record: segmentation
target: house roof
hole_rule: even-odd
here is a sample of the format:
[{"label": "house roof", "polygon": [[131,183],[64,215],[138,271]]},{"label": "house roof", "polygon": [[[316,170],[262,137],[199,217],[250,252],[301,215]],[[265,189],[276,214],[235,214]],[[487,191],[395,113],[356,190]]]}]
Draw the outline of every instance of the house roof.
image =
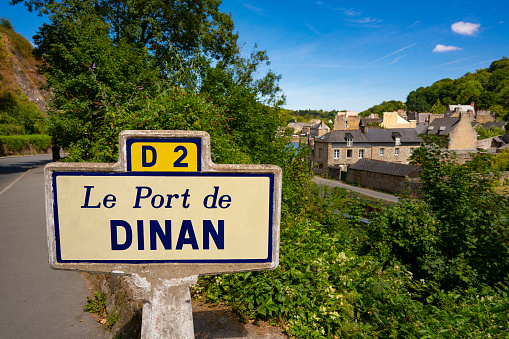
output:
[{"label": "house roof", "polygon": [[508,123],[505,121],[495,121],[493,122],[487,122],[483,124],[482,124],[484,128],[489,129],[487,128],[493,127],[500,128],[504,128],[504,126]]},{"label": "house roof", "polygon": [[422,142],[422,138],[418,137],[418,133],[414,129],[410,128],[399,128],[397,129],[369,129],[366,135],[369,140],[374,143],[392,143],[395,141],[394,136],[399,134],[401,143],[409,143]]},{"label": "house roof", "polygon": [[360,159],[354,164],[349,167],[349,170],[360,170],[364,171],[405,177],[421,167],[420,165],[410,165],[388,162],[364,158]]},{"label": "house roof", "polygon": [[354,143],[364,142],[365,143],[394,143],[395,141],[393,134],[400,134],[400,143],[421,143],[422,140],[414,129],[405,128],[393,129],[389,129],[367,128],[367,132],[363,133],[359,130],[333,130],[329,133],[321,137],[316,139],[316,141],[342,143],[346,142],[347,138],[352,138]]},{"label": "house roof", "polygon": [[365,117],[361,118],[361,124],[365,125],[370,124],[377,123],[377,122],[381,124],[383,121],[383,119],[381,118],[363,118]]},{"label": "house roof", "polygon": [[427,129],[428,125],[428,124],[423,122],[419,122],[416,127],[415,129],[418,134],[425,133]]},{"label": "house roof", "polygon": [[429,134],[444,135],[448,135],[455,124],[458,123],[460,118],[439,118],[435,119],[428,125],[427,132]]},{"label": "house roof", "polygon": [[474,111],[474,107],[470,105],[449,105],[448,108],[447,112],[454,112],[456,108],[459,108],[459,111],[462,112],[468,112],[470,109],[473,113]]},{"label": "house roof", "polygon": [[351,138],[347,134],[351,135],[354,143],[364,142],[365,143],[369,143],[369,139],[359,130],[332,130],[331,132],[321,137],[316,139],[316,141],[330,142],[334,142],[338,143],[341,142],[346,142],[346,138]]}]

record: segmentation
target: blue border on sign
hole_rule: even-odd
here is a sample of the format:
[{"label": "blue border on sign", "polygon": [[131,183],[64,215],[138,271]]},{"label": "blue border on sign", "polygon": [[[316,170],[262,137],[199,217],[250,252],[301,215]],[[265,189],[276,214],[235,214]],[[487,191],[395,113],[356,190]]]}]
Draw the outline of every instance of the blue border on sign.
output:
[{"label": "blue border on sign", "polygon": [[[54,225],[56,248],[56,261],[59,263],[111,263],[134,264],[163,263],[265,263],[272,262],[273,246],[273,234],[272,229],[273,223],[274,201],[274,185],[275,175],[272,173],[213,173],[187,172],[184,174],[173,172],[133,172],[123,173],[101,172],[52,172]],[[195,176],[205,177],[268,177],[270,181],[269,188],[269,201],[268,244],[268,253],[267,258],[261,259],[228,259],[177,260],[64,260],[61,258],[60,237],[57,197],[57,189],[56,178],[59,176],[150,176],[185,177],[197,177]]]},{"label": "blue border on sign", "polygon": [[[183,142],[190,143],[194,143],[197,147],[197,157],[198,155],[197,164],[197,172],[201,172],[201,140],[203,139],[197,138],[130,138],[126,140],[126,154],[127,168],[127,172],[132,172],[131,163],[131,147],[134,143],[143,142],[155,142],[174,143]],[[179,172],[175,171],[174,173],[193,173],[191,172]],[[149,173],[168,173],[166,172],[151,172]]]}]

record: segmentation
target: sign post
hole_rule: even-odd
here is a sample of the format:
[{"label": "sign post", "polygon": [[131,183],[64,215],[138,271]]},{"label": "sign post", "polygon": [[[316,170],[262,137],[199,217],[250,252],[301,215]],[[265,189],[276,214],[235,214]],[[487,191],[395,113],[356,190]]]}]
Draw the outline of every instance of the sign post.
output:
[{"label": "sign post", "polygon": [[50,163],[45,168],[46,215],[50,266],[55,269],[130,275],[144,292],[144,301],[142,321],[142,338],[194,338],[190,290],[199,275],[206,275],[272,269],[278,267],[280,207],[282,172],[277,165],[218,165],[211,161],[210,136],[204,132],[180,131],[124,131],[119,136],[119,158],[116,164],[80,163]]}]

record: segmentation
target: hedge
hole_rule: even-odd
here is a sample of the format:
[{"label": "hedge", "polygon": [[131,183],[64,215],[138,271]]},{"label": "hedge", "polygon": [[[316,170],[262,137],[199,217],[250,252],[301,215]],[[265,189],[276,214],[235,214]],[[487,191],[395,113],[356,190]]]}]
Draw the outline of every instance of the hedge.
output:
[{"label": "hedge", "polygon": [[20,135],[0,136],[0,156],[13,155],[20,154],[41,153],[45,153],[51,146],[51,138],[49,135],[37,134],[35,135]]}]

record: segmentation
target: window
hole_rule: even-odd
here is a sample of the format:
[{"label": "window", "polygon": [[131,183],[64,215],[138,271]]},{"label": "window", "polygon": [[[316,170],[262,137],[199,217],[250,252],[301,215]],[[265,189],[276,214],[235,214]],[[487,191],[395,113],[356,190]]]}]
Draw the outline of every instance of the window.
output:
[{"label": "window", "polygon": [[384,148],[380,148],[380,156],[384,156]]},{"label": "window", "polygon": [[340,151],[339,149],[335,149],[334,152],[334,159],[339,159],[340,157]]},{"label": "window", "polygon": [[399,156],[399,148],[395,148],[394,154],[396,155],[394,156]]},{"label": "window", "polygon": [[413,154],[414,150],[414,148],[410,148],[410,154]]},{"label": "window", "polygon": [[347,150],[347,158],[352,158],[353,152],[351,149],[349,150]]},{"label": "window", "polygon": [[353,138],[347,138],[347,147],[352,147],[353,145]]},{"label": "window", "polygon": [[396,146],[401,145],[401,142],[400,137],[395,137],[395,144]]},{"label": "window", "polygon": [[359,158],[363,158],[364,156],[364,151],[365,150],[361,149],[359,151]]}]

